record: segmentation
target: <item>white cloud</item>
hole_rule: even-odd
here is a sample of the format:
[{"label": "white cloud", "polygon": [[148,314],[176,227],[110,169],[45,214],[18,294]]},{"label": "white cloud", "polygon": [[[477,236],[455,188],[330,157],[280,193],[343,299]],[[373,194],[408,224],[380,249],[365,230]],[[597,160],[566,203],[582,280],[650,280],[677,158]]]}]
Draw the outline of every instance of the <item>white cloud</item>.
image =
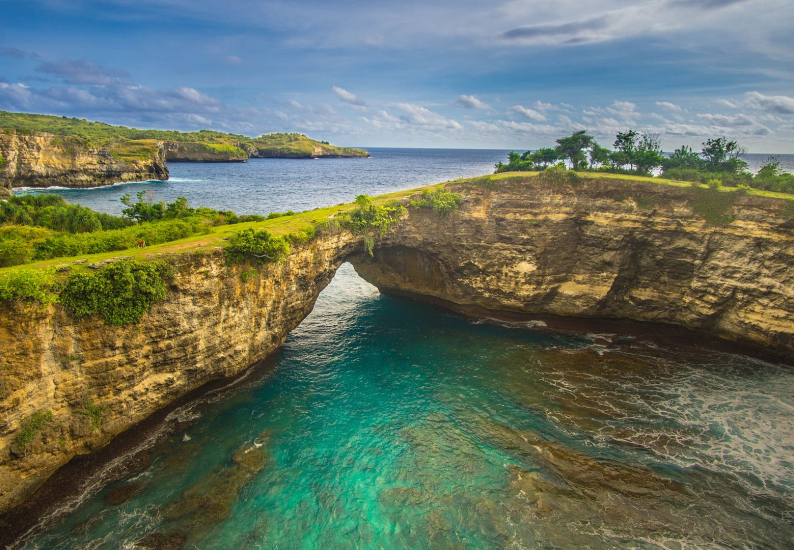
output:
[{"label": "white cloud", "polygon": [[341,101],[350,105],[357,110],[364,112],[368,111],[367,110],[367,105],[364,101],[359,98],[354,94],[342,88],[333,85],[332,89],[333,91]]},{"label": "white cloud", "polygon": [[226,56],[222,59],[228,64],[233,65],[241,65],[244,63],[243,59],[238,56],[234,55],[228,55],[230,56]]},{"label": "white cloud", "polygon": [[782,95],[776,96],[765,95],[756,91],[745,93],[744,105],[751,108],[761,109],[778,114],[794,114],[794,98]]},{"label": "white cloud", "polygon": [[455,101],[455,105],[462,108],[469,109],[478,110],[482,110],[489,109],[490,106],[472,95],[460,95]]},{"label": "white cloud", "polygon": [[546,117],[542,114],[536,110],[519,105],[516,105],[511,108],[511,111],[527,119],[534,121],[545,121]]},{"label": "white cloud", "polygon": [[752,126],[756,124],[756,121],[744,114],[740,114],[732,116],[719,114],[698,114],[697,117],[715,125],[727,127],[746,126]]},{"label": "white cloud", "polygon": [[399,118],[408,124],[435,129],[450,129],[459,130],[463,128],[458,122],[453,119],[449,119],[439,114],[418,105],[407,103],[398,103],[393,106],[404,114]]},{"label": "white cloud", "polygon": [[674,104],[670,102],[662,101],[658,101],[654,104],[659,107],[675,113],[680,113],[684,110],[678,105]]}]

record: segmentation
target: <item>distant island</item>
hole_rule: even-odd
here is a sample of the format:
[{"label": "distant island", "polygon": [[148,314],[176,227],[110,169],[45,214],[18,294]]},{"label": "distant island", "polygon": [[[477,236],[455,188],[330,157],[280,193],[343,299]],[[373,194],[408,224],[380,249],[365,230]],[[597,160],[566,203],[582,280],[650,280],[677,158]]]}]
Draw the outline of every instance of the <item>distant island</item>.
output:
[{"label": "distant island", "polygon": [[338,147],[295,133],[276,133],[252,137],[207,130],[195,132],[137,129],[74,118],[0,111],[0,200],[7,196],[13,187],[94,187],[118,182],[168,178],[167,162],[244,162],[251,158],[357,158],[370,156],[365,150]]}]

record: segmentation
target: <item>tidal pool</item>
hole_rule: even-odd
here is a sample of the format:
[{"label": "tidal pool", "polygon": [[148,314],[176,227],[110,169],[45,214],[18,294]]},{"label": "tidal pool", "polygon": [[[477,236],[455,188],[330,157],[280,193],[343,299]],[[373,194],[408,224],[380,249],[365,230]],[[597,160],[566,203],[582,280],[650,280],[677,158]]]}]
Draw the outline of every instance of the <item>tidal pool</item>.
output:
[{"label": "tidal pool", "polygon": [[671,348],[625,338],[609,346],[614,334],[562,335],[539,328],[502,326],[469,320],[428,304],[381,295],[345,265],[320,297],[312,314],[290,336],[272,367],[255,370],[230,389],[210,395],[173,413],[163,432],[122,467],[109,467],[86,485],[84,492],[47,520],[18,548],[238,548],[590,548],[790,547],[794,533],[794,370],[742,356],[691,347]]}]

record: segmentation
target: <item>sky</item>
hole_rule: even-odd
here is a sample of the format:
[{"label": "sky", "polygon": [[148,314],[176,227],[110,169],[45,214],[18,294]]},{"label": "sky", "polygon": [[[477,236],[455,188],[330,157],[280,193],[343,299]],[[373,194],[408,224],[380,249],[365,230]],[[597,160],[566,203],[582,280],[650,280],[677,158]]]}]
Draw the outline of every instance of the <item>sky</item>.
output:
[{"label": "sky", "polygon": [[697,149],[706,138],[724,135],[758,153],[794,153],[794,0],[440,0],[230,1],[147,0],[0,0],[0,110],[72,116],[136,127],[185,130],[212,129],[254,136],[272,132],[298,132],[342,146],[531,149],[552,145],[556,138],[584,129],[610,147],[617,132],[629,129],[659,133],[665,151],[687,144]]}]

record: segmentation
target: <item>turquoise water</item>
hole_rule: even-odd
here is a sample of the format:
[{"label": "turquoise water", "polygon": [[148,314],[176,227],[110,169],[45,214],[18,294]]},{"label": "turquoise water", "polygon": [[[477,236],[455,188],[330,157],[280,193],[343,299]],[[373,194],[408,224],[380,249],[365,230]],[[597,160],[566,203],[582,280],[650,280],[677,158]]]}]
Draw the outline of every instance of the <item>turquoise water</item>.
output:
[{"label": "turquoise water", "polygon": [[[694,349],[664,349],[636,341],[618,347],[602,345],[609,335],[563,335],[532,327],[512,327],[472,321],[427,304],[380,295],[346,264],[320,297],[312,314],[292,333],[277,359],[230,388],[175,412],[134,472],[111,468],[90,482],[66,512],[54,515],[22,548],[134,548],[135,541],[183,544],[187,548],[591,548],[788,547],[794,535],[794,371],[737,355]],[[109,504],[124,486],[138,491],[127,502]]]}]

